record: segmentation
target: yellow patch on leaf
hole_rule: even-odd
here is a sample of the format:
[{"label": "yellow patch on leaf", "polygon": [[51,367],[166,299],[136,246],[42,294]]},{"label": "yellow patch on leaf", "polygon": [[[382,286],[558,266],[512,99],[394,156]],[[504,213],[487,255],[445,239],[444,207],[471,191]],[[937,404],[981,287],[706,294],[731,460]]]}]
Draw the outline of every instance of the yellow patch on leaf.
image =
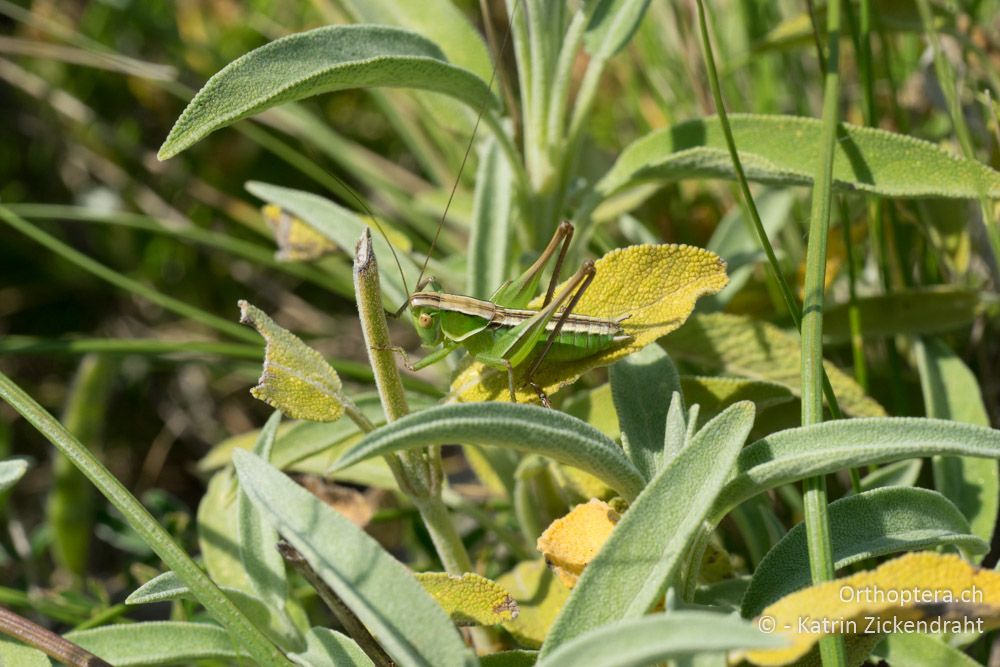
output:
[{"label": "yellow patch on leaf", "polygon": [[266,204],[261,210],[266,221],[272,228],[278,248],[275,257],[283,261],[312,261],[337,250],[337,246],[332,241],[302,220],[274,204]]},{"label": "yellow patch on leaf", "polygon": [[495,625],[511,621],[517,618],[519,611],[518,604],[502,585],[474,573],[468,573],[458,576],[445,573],[415,573],[417,579],[428,593],[444,608],[454,623],[464,626],[473,625]]},{"label": "yellow patch on leaf", "polygon": [[908,554],[885,563],[875,569],[807,588],[788,595],[767,607],[756,620],[762,629],[786,636],[790,641],[788,647],[747,652],[747,659],[760,666],[788,665],[805,656],[822,637],[829,635],[885,634],[892,631],[913,632],[976,632],[1000,626],[1000,573],[976,567],[957,556],[926,552]]},{"label": "yellow patch on leaf", "polygon": [[568,514],[552,522],[538,539],[536,547],[543,555],[561,581],[569,588],[574,587],[583,570],[597,554],[608,538],[620,518],[619,514],[608,504],[595,498],[586,503],[578,505]]},{"label": "yellow patch on leaf", "polygon": [[516,619],[502,625],[524,647],[539,648],[568,597],[570,592],[555,576],[542,560],[533,560],[520,562],[516,567],[498,578],[498,583],[511,593],[519,606],[520,612]]},{"label": "yellow patch on leaf", "polygon": [[[549,395],[573,382],[590,369],[608,365],[642,348],[679,327],[690,315],[699,297],[719,292],[728,282],[725,262],[711,251],[685,245],[650,245],[646,244],[617,249],[597,260],[595,278],[572,312],[578,314],[606,318],[629,317],[620,325],[631,340],[578,360],[542,363],[532,380]],[[507,372],[489,368],[470,358],[452,384],[450,401],[472,402],[509,399]],[[517,402],[538,402],[537,394],[531,387],[523,386],[526,374],[532,364],[530,359],[514,370]],[[528,306],[537,309],[542,303],[541,295]]]}]

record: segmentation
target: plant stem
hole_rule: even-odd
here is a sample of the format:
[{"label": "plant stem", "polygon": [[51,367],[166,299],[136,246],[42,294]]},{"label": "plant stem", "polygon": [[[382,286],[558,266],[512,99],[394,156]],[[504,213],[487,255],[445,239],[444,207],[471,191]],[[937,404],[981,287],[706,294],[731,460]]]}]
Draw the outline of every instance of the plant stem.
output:
[{"label": "plant stem", "polygon": [[60,662],[73,667],[111,667],[110,663],[105,661],[79,646],[63,638],[51,631],[4,608],[0,607],[0,632],[37,649]]},{"label": "plant stem", "polygon": [[[823,345],[822,336],[827,244],[832,198],[832,172],[838,125],[840,79],[839,72],[840,20],[841,1],[833,0],[827,6],[828,54],[824,85],[823,118],[821,152],[813,187],[804,286],[805,291],[802,325],[801,384],[802,426],[823,422]],[[804,496],[805,522],[811,574],[814,583],[829,581],[835,577],[827,507],[828,503],[825,477],[819,476],[804,481]],[[825,667],[846,665],[846,653],[843,638],[838,635],[820,640],[820,654]]]},{"label": "plant stem", "polygon": [[231,321],[206,312],[196,307],[160,292],[109,268],[48,234],[12,212],[4,206],[0,205],[0,218],[18,231],[86,271],[115,286],[144,298],[170,311],[201,323],[225,335],[247,342],[258,343],[257,335],[243,327]]},{"label": "plant stem", "polygon": [[[387,420],[391,422],[407,414],[409,410],[397,367],[382,303],[377,261],[372,248],[370,230],[366,228],[357,246],[354,266],[355,286],[362,329],[378,391]],[[402,491],[409,496],[420,513],[442,562],[449,573],[456,574],[471,571],[471,561],[441,499],[441,487],[444,477],[438,447],[416,450],[385,457]]]},{"label": "plant stem", "polygon": [[82,472],[123,516],[140,537],[178,577],[215,619],[226,628],[236,643],[244,648],[250,656],[263,665],[290,665],[281,651],[254,626],[250,621],[198,566],[161,526],[148,511],[101,462],[52,416],[8,377],[0,372],[0,396],[29,422]]}]

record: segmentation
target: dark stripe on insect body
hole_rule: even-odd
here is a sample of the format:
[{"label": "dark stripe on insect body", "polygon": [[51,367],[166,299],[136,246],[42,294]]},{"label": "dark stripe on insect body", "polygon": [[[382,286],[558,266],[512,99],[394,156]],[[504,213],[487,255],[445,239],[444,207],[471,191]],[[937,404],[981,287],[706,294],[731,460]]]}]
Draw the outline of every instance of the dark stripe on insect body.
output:
[{"label": "dark stripe on insect body", "polygon": [[[410,296],[410,306],[432,308],[444,311],[456,312],[487,320],[490,328],[514,327],[536,315],[538,311],[504,308],[491,302],[460,295],[454,295],[431,292],[421,292]],[[582,339],[591,343],[596,342],[588,339],[608,337],[615,342],[631,338],[623,335],[620,319],[602,318],[571,313],[566,319],[561,329],[559,338],[569,334],[582,334]],[[546,331],[552,331],[558,323],[562,314],[557,312],[546,326]]]}]

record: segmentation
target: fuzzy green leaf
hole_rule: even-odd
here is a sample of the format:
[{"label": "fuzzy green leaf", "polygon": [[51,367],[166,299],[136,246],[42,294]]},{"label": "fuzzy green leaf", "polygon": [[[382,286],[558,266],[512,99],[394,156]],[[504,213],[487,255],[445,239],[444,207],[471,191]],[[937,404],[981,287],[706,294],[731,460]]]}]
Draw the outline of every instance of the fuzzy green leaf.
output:
[{"label": "fuzzy green leaf", "polygon": [[[341,248],[353,248],[365,229],[369,224],[354,212],[322,196],[303,191],[250,180],[245,186],[250,193],[264,201],[275,204],[284,210],[301,219],[317,232]],[[396,250],[388,243],[376,227],[372,239],[376,257],[381,258],[379,274],[385,296],[394,309],[408,297],[408,286],[417,282],[420,269],[403,249]],[[393,257],[399,260],[403,275],[401,277]]]},{"label": "fuzzy green leaf", "polygon": [[331,665],[350,667],[373,667],[374,663],[352,639],[336,631],[322,627],[314,627],[306,635],[307,648],[304,652],[289,655],[290,659],[296,664],[306,667],[325,667]]},{"label": "fuzzy green leaf", "polygon": [[594,559],[588,564],[551,630],[542,649],[542,657],[550,655],[559,647],[608,623],[645,614],[660,600],[682,562],[690,541],[702,525],[726,479],[753,424],[755,408],[748,401],[734,405],[707,424],[678,456],[658,473],[624,515]]},{"label": "fuzzy green leaf", "polygon": [[[939,493],[925,489],[889,487],[837,500],[828,507],[834,562],[837,569],[865,560],[899,552],[933,548],[940,546],[955,546],[971,553],[986,554],[990,544],[971,534],[968,523],[956,507]],[[767,606],[779,599],[811,584],[805,528],[804,523],[799,523],[788,532],[781,541],[770,550],[755,571],[742,603],[741,613],[745,619],[755,617]]]},{"label": "fuzzy green leaf", "polygon": [[20,667],[51,667],[52,663],[46,654],[35,648],[27,646],[15,640],[5,637],[0,637],[0,665],[8,665]]},{"label": "fuzzy green leaf", "polygon": [[[664,345],[673,359],[692,363],[711,371],[780,383],[791,389],[797,397],[801,392],[799,360],[801,356],[800,338],[797,333],[785,331],[771,324],[747,317],[721,313],[692,316],[685,325],[667,337]],[[825,367],[842,410],[848,415],[876,417],[885,415],[884,409],[866,394],[853,379],[827,361]]]},{"label": "fuzzy green leaf", "polygon": [[348,520],[279,471],[250,453],[238,449],[233,458],[241,486],[258,509],[286,540],[294,546],[322,579],[372,632],[389,655],[401,665],[465,666],[475,664],[474,657],[468,652],[444,611],[426,592],[403,565],[380,547],[378,543]]},{"label": "fuzzy green leaf", "polygon": [[467,272],[468,295],[482,299],[489,299],[506,278],[510,240],[514,234],[512,230],[514,193],[513,175],[509,164],[502,154],[495,140],[490,138],[484,147],[476,177]]},{"label": "fuzzy green leaf", "polygon": [[623,454],[620,447],[588,424],[559,412],[531,405],[487,402],[439,406],[408,415],[371,433],[339,459],[332,470],[340,470],[372,456],[382,456],[395,452],[451,442],[502,447],[540,454],[595,475],[630,500],[638,495],[645,483],[642,476]]},{"label": "fuzzy green leaf", "polygon": [[882,642],[871,652],[875,656],[881,658],[889,665],[905,665],[909,667],[938,667],[945,665],[952,667],[982,667],[981,664],[959,649],[950,645],[937,636],[918,633],[898,633],[887,635]]},{"label": "fuzzy green leaf", "polygon": [[[925,287],[856,299],[860,311],[861,335],[867,339],[871,337],[885,337],[903,334],[930,334],[951,331],[967,326],[974,320],[981,308],[983,294],[981,290],[965,289],[950,287]],[[831,343],[842,343],[850,341],[849,304],[844,303],[832,306],[824,311],[824,341]]]},{"label": "fuzzy green leaf", "polygon": [[689,611],[674,611],[611,623],[564,644],[537,662],[538,667],[603,667],[610,664],[619,667],[638,667],[706,653],[724,653],[734,649],[767,648],[783,645],[782,639],[762,633],[752,624],[729,615]]},{"label": "fuzzy green leaf", "polygon": [[1000,431],[943,420],[915,418],[866,418],[834,421],[781,431],[768,436],[746,447],[739,457],[736,474],[720,495],[712,519],[718,521],[730,509],[753,496],[776,486],[845,469],[912,458],[940,455],[955,455],[1000,459]]},{"label": "fuzzy green leaf", "polygon": [[450,95],[476,109],[496,107],[496,101],[485,82],[473,73],[448,63],[440,49],[432,42],[409,31],[383,26],[349,25],[325,27],[284,37],[252,51],[228,65],[213,76],[195,96],[182,113],[159,151],[158,158],[167,159],[186,149],[213,131],[280,104],[332,91],[383,86],[416,88]]},{"label": "fuzzy green leaf", "polygon": [[586,50],[592,57],[607,61],[626,46],[638,28],[651,0],[598,0],[584,34],[584,45]]},{"label": "fuzzy green leaf", "polygon": [[261,310],[244,301],[240,301],[241,322],[253,326],[266,341],[263,370],[257,386],[251,390],[251,394],[292,418],[326,422],[339,420],[344,411],[340,377],[321,355],[285,329],[279,326]]},{"label": "fuzzy green leaf", "polygon": [[[943,197],[976,198],[983,194],[995,198],[1000,197],[1000,173],[980,163],[959,157],[928,142],[878,129],[839,124],[833,170],[833,187],[843,191],[862,191],[890,197]],[[624,188],[650,181],[665,181],[699,177],[734,178],[732,163],[718,117],[711,116],[655,131],[633,143],[624,150],[611,170],[598,184],[598,190],[606,196]],[[822,122],[816,119],[787,116],[762,116],[733,114],[728,117],[748,180],[778,185],[810,185],[814,176],[816,155],[820,153]]]},{"label": "fuzzy green leaf", "polygon": [[[942,341],[935,339],[918,340],[915,349],[927,416],[952,420],[980,426],[989,426],[990,422],[976,377],[960,358]],[[1000,500],[1000,474],[996,460],[942,456],[932,459],[935,488],[955,503],[970,522],[972,532],[988,542],[992,541]]]},{"label": "fuzzy green leaf", "polygon": [[219,626],[203,623],[164,621],[114,625],[67,633],[64,637],[118,667],[190,664],[198,660],[248,660],[249,656],[239,649],[238,644]]},{"label": "fuzzy green leaf", "polygon": [[667,416],[673,393],[680,390],[680,380],[677,370],[667,354],[657,345],[650,345],[612,365],[610,369],[610,384],[622,433],[622,446],[629,458],[647,479],[651,479],[664,460],[664,446]]},{"label": "fuzzy green leaf", "polygon": [[12,459],[14,460],[0,461],[0,493],[6,491],[19,481],[21,477],[25,474],[28,468],[28,462],[21,459]]}]

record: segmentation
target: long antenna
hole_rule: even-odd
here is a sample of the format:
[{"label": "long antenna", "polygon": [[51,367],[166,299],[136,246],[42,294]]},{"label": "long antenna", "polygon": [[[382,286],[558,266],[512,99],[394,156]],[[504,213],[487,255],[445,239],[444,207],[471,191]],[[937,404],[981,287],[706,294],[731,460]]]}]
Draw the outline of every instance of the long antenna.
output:
[{"label": "long antenna", "polygon": [[[429,250],[423,262],[419,276],[415,285],[415,290],[419,286],[435,248],[457,190],[463,172],[474,144],[477,132],[486,109],[488,99],[483,102],[479,110],[470,139],[466,147],[458,173],[451,190]],[[512,31],[513,20],[521,0],[515,0],[513,7],[508,18],[507,30],[502,44],[496,56],[487,89],[491,91],[506,50]],[[488,24],[489,18],[484,12],[483,21]]]}]

